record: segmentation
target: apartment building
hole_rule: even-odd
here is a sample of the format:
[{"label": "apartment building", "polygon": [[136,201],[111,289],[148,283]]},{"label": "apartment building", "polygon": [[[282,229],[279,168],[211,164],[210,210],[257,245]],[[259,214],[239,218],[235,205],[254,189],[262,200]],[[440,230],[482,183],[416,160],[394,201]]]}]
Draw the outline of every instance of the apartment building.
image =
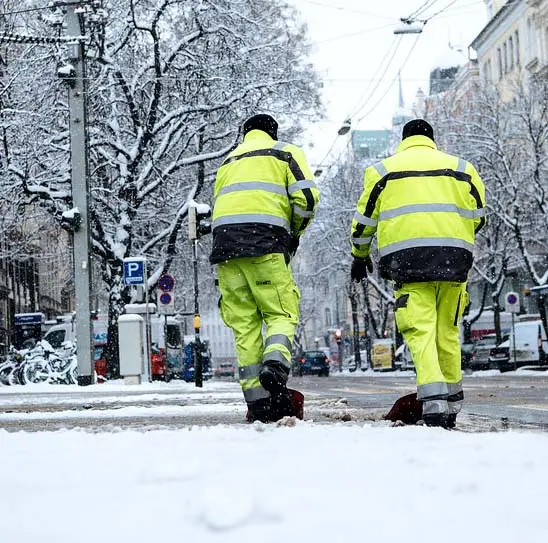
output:
[{"label": "apartment building", "polygon": [[527,86],[530,77],[546,72],[548,57],[548,0],[508,0],[504,2],[495,2],[491,0],[485,0],[490,18],[487,24],[471,44],[471,48],[476,51],[480,77],[484,82],[497,85],[504,98],[511,99],[522,85]]}]

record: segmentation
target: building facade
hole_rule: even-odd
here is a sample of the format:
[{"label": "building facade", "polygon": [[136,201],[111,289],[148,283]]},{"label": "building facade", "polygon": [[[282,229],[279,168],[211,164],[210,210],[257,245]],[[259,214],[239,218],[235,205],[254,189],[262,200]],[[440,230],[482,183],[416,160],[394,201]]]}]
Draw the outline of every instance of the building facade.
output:
[{"label": "building facade", "polygon": [[546,73],[548,57],[548,0],[509,0],[505,2],[496,2],[485,0],[490,18],[487,24],[471,44],[471,48],[476,52],[480,76],[483,81],[497,86],[502,94],[503,98],[510,99],[522,87],[526,87],[530,77]]}]

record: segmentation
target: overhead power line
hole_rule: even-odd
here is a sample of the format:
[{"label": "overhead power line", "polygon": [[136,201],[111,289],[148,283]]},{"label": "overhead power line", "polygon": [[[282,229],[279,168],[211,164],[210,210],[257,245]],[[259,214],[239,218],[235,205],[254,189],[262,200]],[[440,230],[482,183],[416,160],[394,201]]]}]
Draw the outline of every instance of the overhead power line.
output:
[{"label": "overhead power line", "polygon": [[310,45],[317,45],[334,41],[342,39],[346,39],[352,37],[379,30],[391,27],[393,27],[393,23],[390,23],[375,27],[363,29],[352,33],[346,33],[316,41],[310,42]]},{"label": "overhead power line", "polygon": [[417,20],[418,16],[431,7],[439,0],[426,0],[423,4],[407,17],[403,19],[407,20],[405,21],[410,21]]},{"label": "overhead power line", "polygon": [[[395,42],[395,47],[384,69],[378,78],[376,83],[370,92],[367,92],[367,97],[362,101],[363,97],[359,100],[363,102],[356,110],[356,107],[353,112],[352,116],[356,116],[367,104],[374,94],[382,82],[388,71],[393,61],[401,43],[402,36],[398,36],[400,37],[394,38]],[[383,59],[379,68],[388,56],[390,49],[390,47]]]},{"label": "overhead power line", "polygon": [[39,6],[31,8],[27,8],[23,9],[10,11],[6,12],[0,12],[0,16],[9,16],[18,14],[38,11],[47,10],[51,10],[52,5],[47,5],[45,6]]},{"label": "overhead power line", "polygon": [[453,0],[443,8],[431,15],[426,19],[429,20],[433,18],[442,13],[448,9],[452,6],[457,2],[457,0]]},{"label": "overhead power line", "polygon": [[396,81],[400,73],[403,69],[407,63],[417,44],[421,35],[419,34],[415,40],[407,55],[399,69],[397,74],[392,80],[389,86],[385,92],[366,113],[359,118],[358,121],[359,123],[361,121],[369,115],[386,96]]},{"label": "overhead power line", "polygon": [[300,0],[306,3],[335,10],[349,13],[353,13],[362,14],[370,17],[389,20],[394,20],[398,18],[392,17],[386,15],[378,14],[353,8],[349,8],[344,6],[338,6],[321,2],[314,0]]}]

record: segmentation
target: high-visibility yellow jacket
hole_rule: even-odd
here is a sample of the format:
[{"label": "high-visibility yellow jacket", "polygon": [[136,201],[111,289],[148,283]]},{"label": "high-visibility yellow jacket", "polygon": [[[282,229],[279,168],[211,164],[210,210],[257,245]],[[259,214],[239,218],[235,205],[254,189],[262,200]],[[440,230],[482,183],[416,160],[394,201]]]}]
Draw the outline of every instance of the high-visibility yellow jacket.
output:
[{"label": "high-visibility yellow jacket", "polygon": [[400,282],[427,281],[465,281],[472,265],[475,234],[485,225],[485,191],[484,186],[474,166],[466,161],[438,150],[434,142],[426,136],[417,135],[403,139],[395,154],[367,168],[365,172],[364,190],[359,200],[351,229],[352,254],[357,257],[365,257],[369,255],[372,240],[376,232],[381,275],[385,278]]},{"label": "high-visibility yellow jacket", "polygon": [[300,237],[312,218],[319,199],[319,193],[303,151],[295,145],[277,141],[261,130],[251,130],[245,137],[242,143],[233,150],[217,171],[214,193],[213,222],[213,247],[210,259],[213,264],[238,257],[257,256],[278,252],[288,253],[291,237]]}]

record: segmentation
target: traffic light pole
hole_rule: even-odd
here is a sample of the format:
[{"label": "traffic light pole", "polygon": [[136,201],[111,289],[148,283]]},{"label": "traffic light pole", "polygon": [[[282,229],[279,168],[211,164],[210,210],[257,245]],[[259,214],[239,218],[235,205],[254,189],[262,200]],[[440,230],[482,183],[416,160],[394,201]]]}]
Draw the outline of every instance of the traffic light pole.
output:
[{"label": "traffic light pole", "polygon": [[203,373],[202,354],[200,334],[200,327],[199,300],[198,269],[198,240],[196,239],[192,241],[193,249],[193,261],[194,283],[194,322],[195,342],[194,346],[195,352],[195,387],[203,387]]},{"label": "traffic light pole", "polygon": [[[73,258],[76,307],[75,316],[75,332],[77,341],[78,377],[78,385],[90,385],[94,381],[92,329],[90,305],[91,296],[90,291],[90,257],[89,198],[88,165],[87,155],[85,102],[86,98],[86,84],[84,60],[84,44],[80,41],[76,41],[68,47],[71,56],[70,61],[74,69],[73,85],[69,87],[71,176],[73,209],[77,209],[80,216],[79,225],[74,227],[73,236]],[[81,2],[77,0],[62,2],[66,8],[66,21],[68,35],[76,37],[83,35],[77,8]]]},{"label": "traffic light pole", "polygon": [[205,204],[198,204],[192,201],[189,205],[188,210],[189,239],[192,243],[193,253],[194,291],[194,321],[193,323],[195,335],[195,362],[194,366],[195,372],[195,384],[198,388],[203,386],[203,371],[202,348],[200,336],[199,290],[198,281],[198,240],[201,236],[211,232],[211,226],[208,220],[211,215],[211,208]]}]

